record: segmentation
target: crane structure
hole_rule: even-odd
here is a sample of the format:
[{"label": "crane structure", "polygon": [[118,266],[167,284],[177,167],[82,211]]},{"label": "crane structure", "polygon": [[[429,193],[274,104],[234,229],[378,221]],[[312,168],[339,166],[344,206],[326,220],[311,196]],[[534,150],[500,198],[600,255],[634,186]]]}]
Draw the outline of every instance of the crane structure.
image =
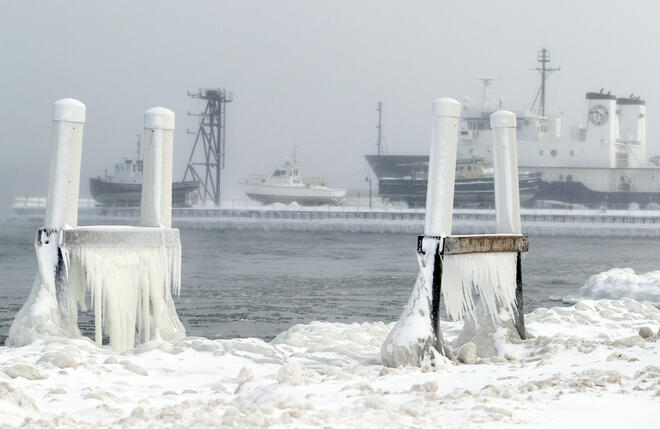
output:
[{"label": "crane structure", "polygon": [[199,117],[199,125],[196,132],[187,131],[191,134],[196,135],[184,175],[183,180],[189,179],[200,182],[200,197],[203,202],[213,201],[216,206],[220,206],[221,192],[221,170],[225,168],[225,146],[226,104],[233,101],[233,94],[226,89],[212,88],[205,88],[186,94],[190,97],[205,100],[206,104],[204,111],[199,114],[192,114],[188,111],[188,115]]}]

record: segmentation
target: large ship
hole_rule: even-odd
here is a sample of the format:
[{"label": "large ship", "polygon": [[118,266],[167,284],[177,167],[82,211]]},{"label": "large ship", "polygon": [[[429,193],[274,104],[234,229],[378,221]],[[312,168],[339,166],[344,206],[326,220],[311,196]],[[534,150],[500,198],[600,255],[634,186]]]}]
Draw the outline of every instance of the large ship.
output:
[{"label": "large ship", "polygon": [[[403,201],[410,207],[424,207],[426,202],[426,194],[429,156],[413,155],[367,155],[366,159],[379,179],[379,195],[391,201]],[[454,200],[458,205],[488,205],[494,202],[494,184],[493,167],[481,158],[463,158],[456,161],[455,189]],[[541,183],[540,174],[530,174],[523,171],[519,176],[520,201],[526,202],[534,197],[539,190]]]},{"label": "large ship", "polygon": [[265,204],[278,203],[297,203],[301,205],[339,205],[344,203],[346,196],[346,190],[329,186],[326,180],[319,178],[303,178],[297,165],[295,149],[294,148],[293,161],[286,160],[283,165],[275,169],[273,175],[252,175],[245,181],[239,183],[247,197]]},{"label": "large ship", "polygon": [[[541,49],[538,59],[542,80],[537,97],[530,110],[516,112],[517,122],[518,155],[521,181],[521,196],[526,175],[538,178],[538,188],[526,204],[536,201],[553,201],[568,204],[579,204],[591,207],[626,207],[632,204],[646,206],[660,203],[660,170],[658,156],[649,157],[646,135],[646,102],[638,96],[618,97],[604,90],[587,92],[584,123],[570,128],[568,135],[563,134],[560,115],[545,114],[545,81],[550,72],[556,70],[549,66],[549,51]],[[402,185],[422,165],[428,165],[428,156],[395,156],[382,154],[379,136],[378,154],[365,156],[379,179],[379,195],[386,199],[410,202],[416,200],[420,191],[419,183],[408,181],[408,187]],[[493,78],[480,78],[484,84],[484,103],[476,108],[464,102],[459,134],[458,157],[466,159],[478,158],[487,163],[492,161],[489,116],[495,111],[503,108],[501,101],[489,106],[486,89]],[[456,203],[461,203],[461,186],[456,180]],[[392,192],[391,182],[398,180],[402,187]],[[490,193],[495,192],[489,184]]]},{"label": "large ship", "polygon": [[[137,157],[124,156],[121,161],[114,164],[114,168],[112,173],[105,172],[104,177],[90,178],[89,185],[90,193],[98,205],[110,207],[139,207],[141,202],[141,193],[143,174],[143,162],[140,158],[140,143],[138,139]],[[199,194],[200,182],[195,181],[172,182],[172,206],[177,207],[189,207],[196,202]]]}]

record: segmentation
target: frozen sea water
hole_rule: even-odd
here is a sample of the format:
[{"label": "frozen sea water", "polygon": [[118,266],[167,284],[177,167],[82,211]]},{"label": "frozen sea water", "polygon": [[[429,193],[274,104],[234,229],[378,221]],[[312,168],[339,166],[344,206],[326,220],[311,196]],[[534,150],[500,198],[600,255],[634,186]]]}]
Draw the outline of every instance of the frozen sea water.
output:
[{"label": "frozen sea water", "polygon": [[[296,324],[314,321],[346,322],[396,321],[408,298],[418,270],[415,252],[416,236],[409,234],[341,233],[318,233],[275,231],[207,231],[186,229],[181,232],[183,252],[181,297],[174,302],[188,335],[216,338],[254,337],[269,340]],[[555,300],[577,293],[591,275],[606,271],[613,267],[629,267],[640,273],[658,270],[657,241],[652,239],[591,238],[531,237],[530,251],[524,261],[525,301],[527,313],[535,308],[562,305]],[[0,233],[0,343],[4,343],[8,328],[29,293],[37,268],[33,245],[34,229],[5,226]],[[86,335],[94,335],[91,314],[81,314],[80,327]]]}]

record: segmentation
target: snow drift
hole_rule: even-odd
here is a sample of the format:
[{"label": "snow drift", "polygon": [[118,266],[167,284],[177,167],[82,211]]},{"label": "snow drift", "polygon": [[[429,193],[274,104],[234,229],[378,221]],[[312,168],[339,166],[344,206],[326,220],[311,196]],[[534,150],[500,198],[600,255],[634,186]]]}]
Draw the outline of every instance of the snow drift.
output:
[{"label": "snow drift", "polygon": [[656,271],[638,274],[632,268],[614,268],[607,271],[591,276],[580,290],[577,296],[568,296],[563,299],[568,302],[576,302],[583,299],[620,299],[626,297],[634,299],[641,302],[649,302],[656,306],[660,306],[660,271]]}]

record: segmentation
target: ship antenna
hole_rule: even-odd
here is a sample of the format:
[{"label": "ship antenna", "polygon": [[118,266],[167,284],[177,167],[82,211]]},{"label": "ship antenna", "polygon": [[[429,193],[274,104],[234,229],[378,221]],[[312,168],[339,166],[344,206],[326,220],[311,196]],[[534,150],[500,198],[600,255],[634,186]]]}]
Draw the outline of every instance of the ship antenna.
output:
[{"label": "ship antenna", "polygon": [[475,76],[472,78],[482,81],[483,90],[482,95],[483,108],[486,109],[488,108],[488,88],[493,80],[498,80],[502,78],[495,76]]},{"label": "ship antenna", "polygon": [[296,167],[297,165],[297,158],[296,160],[297,148],[295,144],[294,143],[293,158],[293,167]]},{"label": "ship antenna", "polygon": [[538,116],[545,116],[546,112],[546,81],[550,74],[561,69],[559,68],[561,67],[553,68],[549,66],[550,60],[550,51],[546,48],[542,48],[538,53],[537,60],[541,66],[530,69],[538,71],[541,75],[541,85],[535,97],[530,110],[534,111],[534,107],[537,101],[539,102],[538,111]]},{"label": "ship antenna", "polygon": [[382,102],[378,102],[377,106],[378,118],[377,131],[378,129],[378,139],[376,144],[377,146],[377,155],[379,156],[383,154],[383,149],[382,145],[383,141],[382,124]]},{"label": "ship antenna", "polygon": [[141,141],[140,143],[141,136],[139,133],[137,136],[137,157],[136,161],[139,161],[140,159]]}]

